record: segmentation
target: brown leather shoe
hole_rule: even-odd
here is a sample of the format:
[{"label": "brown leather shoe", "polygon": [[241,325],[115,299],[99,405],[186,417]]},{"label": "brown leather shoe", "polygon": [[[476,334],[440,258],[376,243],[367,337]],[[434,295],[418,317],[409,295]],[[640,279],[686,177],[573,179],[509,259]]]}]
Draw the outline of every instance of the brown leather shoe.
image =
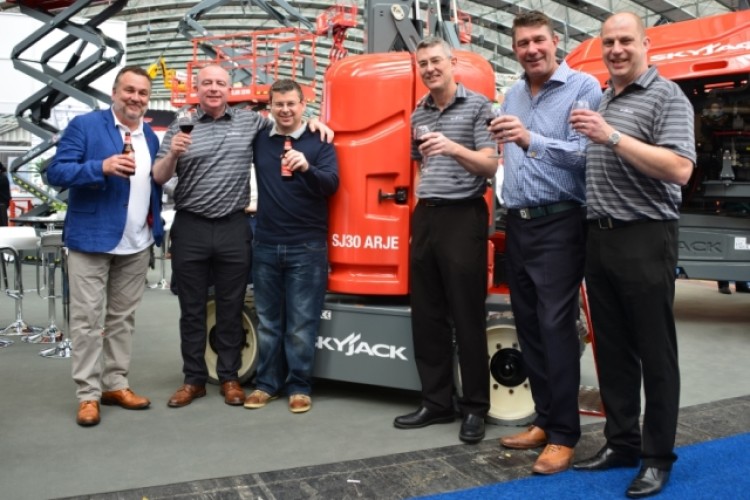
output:
[{"label": "brown leather shoe", "polygon": [[574,449],[563,445],[552,444],[548,444],[544,449],[533,466],[532,471],[539,474],[553,474],[565,471],[571,466],[574,454]]},{"label": "brown leather shoe", "polygon": [[238,380],[233,380],[231,381],[222,382],[220,393],[225,397],[225,403],[234,406],[239,406],[244,404],[245,400],[245,394]]},{"label": "brown leather shoe", "polygon": [[202,397],[206,395],[205,386],[200,386],[188,384],[184,384],[174,393],[168,402],[168,407],[182,407],[191,403],[194,399]]},{"label": "brown leather shoe", "polygon": [[544,430],[537,426],[531,425],[526,431],[510,436],[503,437],[500,441],[501,445],[507,448],[518,449],[533,449],[545,445],[547,442],[547,436]]},{"label": "brown leather shoe", "polygon": [[137,395],[129,388],[125,388],[117,391],[106,391],[102,393],[101,400],[101,404],[106,405],[117,405],[122,407],[122,408],[134,410],[147,408],[150,404],[150,400],[145,397]]},{"label": "brown leather shoe", "polygon": [[92,426],[97,425],[100,421],[100,417],[99,402],[94,400],[86,400],[79,403],[76,421],[78,425],[85,426]]}]

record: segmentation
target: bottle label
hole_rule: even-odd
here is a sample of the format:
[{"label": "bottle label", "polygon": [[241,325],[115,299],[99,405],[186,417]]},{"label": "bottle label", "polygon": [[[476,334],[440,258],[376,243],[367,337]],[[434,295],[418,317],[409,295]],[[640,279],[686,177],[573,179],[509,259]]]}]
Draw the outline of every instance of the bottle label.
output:
[{"label": "bottle label", "polygon": [[281,157],[281,174],[282,178],[287,179],[291,179],[293,175],[293,171],[289,167],[285,156],[288,151],[292,149],[292,145],[290,137],[286,137],[284,144],[284,148]]}]

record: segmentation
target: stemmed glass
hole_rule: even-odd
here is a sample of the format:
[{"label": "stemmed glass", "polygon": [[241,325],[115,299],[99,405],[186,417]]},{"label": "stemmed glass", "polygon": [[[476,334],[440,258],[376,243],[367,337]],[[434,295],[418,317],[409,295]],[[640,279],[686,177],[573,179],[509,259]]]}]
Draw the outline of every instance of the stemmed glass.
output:
[{"label": "stemmed glass", "polygon": [[[419,125],[414,128],[413,135],[414,133],[414,138],[418,145],[423,144],[426,140],[425,135],[431,132],[431,129],[429,125]],[[426,169],[427,158],[423,157],[422,162],[422,170]]]},{"label": "stemmed glass", "polygon": [[[577,110],[587,110],[591,109],[589,102],[585,100],[576,100],[573,104],[571,108],[571,112]],[[579,143],[579,150],[577,154],[580,156],[586,156],[586,149],[587,139],[583,136],[583,144]]]},{"label": "stemmed glass", "polygon": [[[503,116],[502,109],[501,105],[496,102],[491,105],[490,111],[485,120],[487,127],[490,127],[492,121],[496,118]],[[501,141],[498,141],[496,153],[489,157],[496,158],[501,158]]]},{"label": "stemmed glass", "polygon": [[491,123],[494,119],[503,116],[501,104],[497,103],[493,103],[491,107],[490,112],[486,119],[486,125],[489,127]]},{"label": "stemmed glass", "polygon": [[177,122],[180,129],[183,133],[190,134],[194,126],[193,118],[193,114],[186,109],[181,109],[177,115]]}]

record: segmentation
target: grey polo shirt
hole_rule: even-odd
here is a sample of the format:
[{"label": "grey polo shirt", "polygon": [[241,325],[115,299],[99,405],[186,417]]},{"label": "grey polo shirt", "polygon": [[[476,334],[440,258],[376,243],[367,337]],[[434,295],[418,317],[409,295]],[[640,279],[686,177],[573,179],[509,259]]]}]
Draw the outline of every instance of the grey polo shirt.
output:
[{"label": "grey polo shirt", "polygon": [[[694,138],[694,112],[691,104],[678,85],[660,76],[653,66],[615,97],[610,81],[608,90],[604,93],[599,110],[606,121],[617,130],[648,144],[664,147],[683,157],[696,161]],[[592,144],[587,149],[586,184],[588,212],[586,217],[593,219],[608,217],[628,221],[640,219],[671,220],[678,219],[681,200],[681,189],[679,185],[654,179],[641,173],[623,160],[608,144]]]},{"label": "grey polo shirt", "polygon": [[[430,94],[421,99],[411,117],[412,130],[419,125],[429,125],[432,131],[439,131],[453,141],[475,151],[484,148],[491,148],[495,150],[497,146],[488,130],[485,119],[490,114],[490,102],[485,96],[467,89],[460,83],[452,102],[441,112],[435,105]],[[487,182],[486,178],[469,173],[453,158],[446,156],[432,156],[423,160],[417,148],[417,143],[412,136],[411,151],[411,158],[423,162],[419,183],[416,192],[418,198],[464,199],[481,197],[485,193]]]},{"label": "grey polo shirt", "polygon": [[[249,203],[249,171],[253,158],[253,141],[260,129],[272,123],[255,111],[235,109],[227,107],[225,114],[216,119],[198,109],[194,128],[191,134],[192,144],[184,154],[179,157],[176,169],[178,180],[174,195],[176,210],[184,210],[208,218],[218,218],[244,209]],[[157,155],[157,159],[166,155],[170,148],[172,137],[179,131],[176,120],[170,126],[162,141],[161,147]]]}]

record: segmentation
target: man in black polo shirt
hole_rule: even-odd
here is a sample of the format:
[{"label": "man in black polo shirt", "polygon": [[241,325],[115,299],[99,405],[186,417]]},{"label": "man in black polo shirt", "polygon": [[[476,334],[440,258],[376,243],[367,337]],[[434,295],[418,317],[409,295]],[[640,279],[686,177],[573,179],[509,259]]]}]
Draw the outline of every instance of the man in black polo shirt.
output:
[{"label": "man in black polo shirt", "polygon": [[[696,157],[694,141],[694,110],[678,85],[660,76],[656,68],[648,66],[647,54],[650,42],[641,19],[633,13],[619,13],[604,21],[601,34],[603,58],[610,74],[610,80],[598,111],[577,111],[570,117],[574,127],[592,140],[587,155],[587,197],[589,226],[585,275],[596,337],[600,390],[607,419],[604,431],[606,443],[594,457],[574,464],[576,470],[603,470],[615,467],[635,467],[641,458],[641,470],[626,491],[627,497],[638,498],[658,493],[667,482],[676,456],[673,452],[679,407],[680,381],[676,332],[673,311],[681,186],[687,183],[692,173]],[[645,411],[642,433],[639,425],[641,379],[645,393]]]},{"label": "man in black polo shirt", "polygon": [[420,177],[416,192],[420,200],[413,214],[410,269],[411,280],[412,329],[416,363],[422,386],[422,405],[417,411],[394,419],[394,426],[401,429],[418,428],[437,423],[452,422],[455,418],[453,406],[453,326],[458,347],[463,396],[457,401],[464,418],[458,438],[467,443],[477,443],[484,438],[484,418],[489,408],[489,377],[486,322],[488,209],[483,198],[488,178],[493,177],[497,169],[496,148],[483,121],[489,114],[489,100],[457,83],[453,76],[456,60],[446,42],[431,36],[417,45],[416,57],[419,73],[430,93],[419,102],[411,118],[412,126],[429,125],[432,131],[421,137],[425,141],[419,144],[412,137],[412,158],[421,161]]}]

